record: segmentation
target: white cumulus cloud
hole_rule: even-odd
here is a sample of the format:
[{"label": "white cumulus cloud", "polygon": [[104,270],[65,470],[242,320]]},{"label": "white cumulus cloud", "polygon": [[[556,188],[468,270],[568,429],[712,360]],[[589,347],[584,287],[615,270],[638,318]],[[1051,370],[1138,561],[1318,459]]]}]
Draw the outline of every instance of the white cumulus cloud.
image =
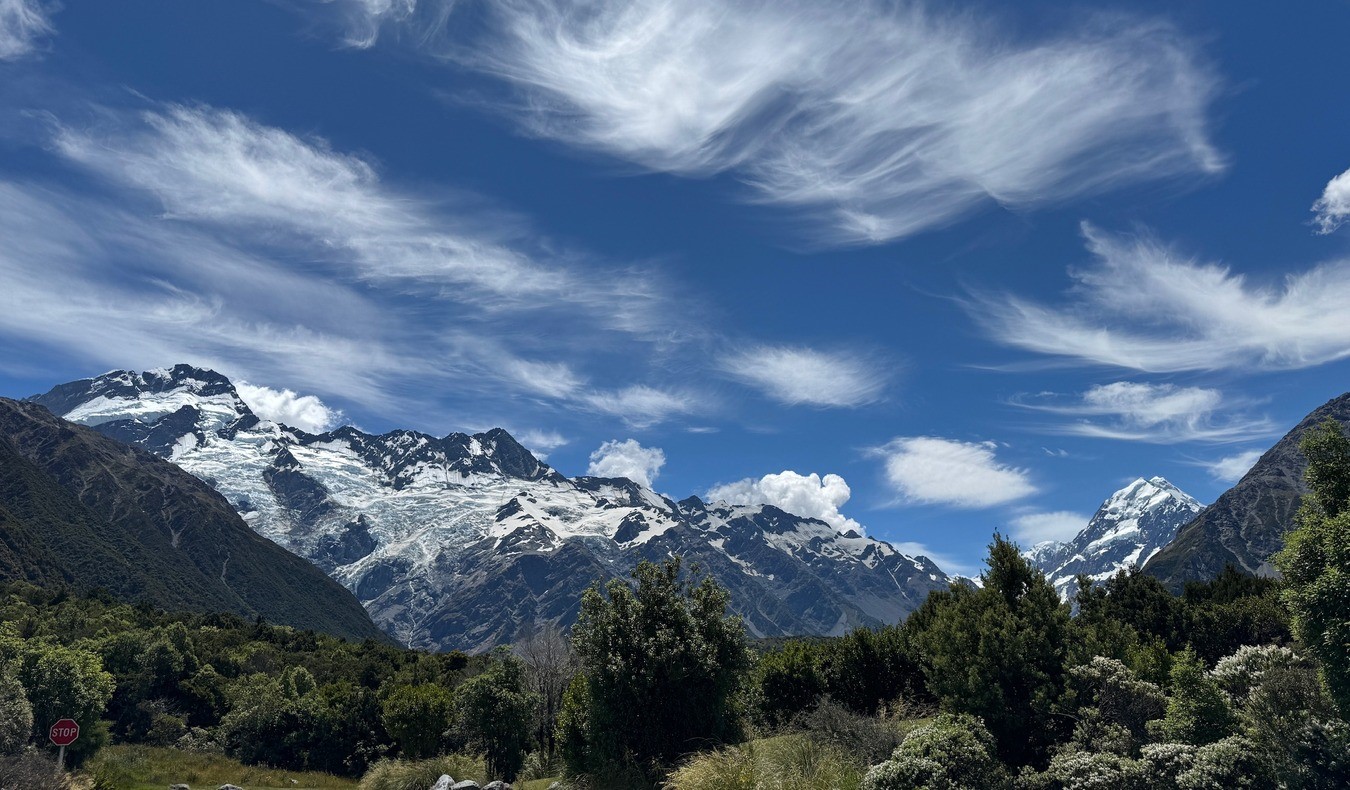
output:
[{"label": "white cumulus cloud", "polygon": [[991,442],[975,443],[937,437],[899,437],[873,452],[884,460],[885,477],[905,503],[946,505],[963,508],[985,508],[1018,500],[1037,492],[1028,471],[1002,463],[996,457],[997,446]]},{"label": "white cumulus cloud", "polygon": [[1041,542],[1051,540],[1063,542],[1070,540],[1086,527],[1091,517],[1083,514],[1070,511],[1053,511],[1028,513],[1017,516],[1011,520],[1012,534],[1025,548]]},{"label": "white cumulus cloud", "polygon": [[1315,213],[1314,220],[1319,232],[1323,234],[1331,233],[1341,226],[1350,216],[1350,169],[1329,180],[1322,195],[1311,208]]},{"label": "white cumulus cloud", "polygon": [[1070,270],[1076,284],[1067,303],[1053,306],[1010,295],[978,295],[967,303],[968,310],[993,339],[1004,344],[1082,364],[1105,365],[1147,372],[1234,369],[1299,369],[1350,357],[1350,321],[1345,320],[1345,305],[1350,303],[1350,261],[1336,261],[1285,276],[1282,283],[1249,283],[1246,277],[1218,264],[1200,262],[1184,256],[1146,235],[1109,235],[1087,224],[1082,226],[1096,265]]},{"label": "white cumulus cloud", "polygon": [[760,390],[772,398],[789,405],[805,405],[829,407],[853,407],[876,401],[881,395],[887,377],[878,362],[852,353],[830,353],[802,347],[759,345],[740,349],[721,357],[720,367],[728,374]]},{"label": "white cumulus cloud", "polygon": [[1221,391],[1211,388],[1181,387],[1168,383],[1159,384],[1121,381],[1092,387],[1082,394],[1067,399],[1050,393],[1021,398],[1013,402],[1028,408],[1081,418],[1073,422],[1049,427],[1052,432],[1100,438],[1165,443],[1190,441],[1233,442],[1267,434],[1273,429],[1267,418],[1246,416],[1243,403],[1229,405]]},{"label": "white cumulus cloud", "polygon": [[613,440],[604,442],[598,449],[591,453],[587,474],[591,476],[611,478],[621,477],[629,479],[644,486],[651,487],[666,461],[664,452],[659,448],[645,448],[633,438],[623,441]]},{"label": "white cumulus cloud", "polygon": [[804,213],[827,244],[876,243],[952,222],[982,206],[1035,207],[1150,179],[1222,170],[1223,160],[1210,143],[1207,114],[1217,83],[1192,43],[1164,22],[1118,16],[1038,35],[1018,36],[989,17],[951,13],[937,4],[790,0],[501,0],[490,4],[485,25],[446,25],[444,16],[410,20],[436,55],[502,78],[516,88],[518,100],[506,109],[528,132],[609,154],[646,168],[686,175],[731,173],[748,185],[756,199]]},{"label": "white cumulus cloud", "polygon": [[39,0],[0,0],[0,61],[15,60],[33,52],[39,40],[53,32],[50,14],[54,8],[53,4]]},{"label": "white cumulus cloud", "polygon": [[851,498],[851,489],[841,476],[834,474],[819,475],[815,473],[804,475],[787,470],[776,474],[768,474],[758,479],[749,478],[736,482],[715,486],[706,493],[706,500],[748,505],[769,504],[795,515],[819,519],[833,526],[841,532],[853,530],[862,535],[865,531],[862,525],[840,513],[840,508]]},{"label": "white cumulus cloud", "polygon": [[322,433],[336,426],[343,417],[341,412],[326,405],[315,395],[300,395],[289,389],[278,389],[239,382],[234,386],[240,397],[258,417],[280,423],[312,433]]}]

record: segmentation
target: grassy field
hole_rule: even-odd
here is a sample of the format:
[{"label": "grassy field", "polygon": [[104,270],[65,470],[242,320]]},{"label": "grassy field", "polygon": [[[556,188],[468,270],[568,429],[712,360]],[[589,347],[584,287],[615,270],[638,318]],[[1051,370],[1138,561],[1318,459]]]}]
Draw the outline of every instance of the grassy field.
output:
[{"label": "grassy field", "polygon": [[[221,755],[199,754],[168,748],[124,745],[103,748],[80,773],[87,777],[98,777],[109,790],[166,790],[171,784],[186,783],[195,790],[213,790],[224,784],[234,784],[246,790],[358,790],[357,780],[320,773],[291,771],[243,765]],[[543,779],[516,783],[517,790],[545,790],[557,779]]]},{"label": "grassy field", "polygon": [[174,783],[186,783],[196,790],[202,788],[213,790],[223,784],[230,783],[249,790],[357,790],[357,781],[320,773],[290,771],[243,765],[220,755],[197,754],[173,749],[141,746],[120,745],[103,748],[86,766],[83,773],[99,777],[115,790],[164,790]]}]

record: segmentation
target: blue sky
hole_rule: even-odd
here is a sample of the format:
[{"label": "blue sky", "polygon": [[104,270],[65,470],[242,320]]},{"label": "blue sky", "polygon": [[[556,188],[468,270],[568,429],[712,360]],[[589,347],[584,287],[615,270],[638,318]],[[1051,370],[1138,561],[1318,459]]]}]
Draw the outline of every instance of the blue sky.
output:
[{"label": "blue sky", "polygon": [[693,493],[772,501],[930,554],[954,571],[974,570],[994,529],[1024,541],[1070,536],[1106,496],[1136,476],[1162,475],[1208,503],[1302,415],[1348,388],[1350,265],[1343,219],[1350,216],[1350,108],[1334,91],[1350,60],[1342,44],[1350,3],[1295,4],[1275,15],[1257,3],[1026,4],[615,0],[333,0],[329,2],[0,0],[0,394],[19,397],[110,369],[199,363],[243,381],[257,409],[312,428],[347,420],[373,432],[406,426],[435,433],[505,426],[565,474],[629,473],[678,498]]}]

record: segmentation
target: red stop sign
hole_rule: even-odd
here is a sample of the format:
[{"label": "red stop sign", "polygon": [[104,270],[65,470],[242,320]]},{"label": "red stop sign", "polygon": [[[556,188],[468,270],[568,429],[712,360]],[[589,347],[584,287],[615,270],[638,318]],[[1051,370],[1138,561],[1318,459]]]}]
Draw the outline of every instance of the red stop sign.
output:
[{"label": "red stop sign", "polygon": [[49,731],[49,739],[55,745],[61,747],[69,746],[78,739],[80,729],[78,723],[71,719],[66,718],[58,721],[52,725]]}]

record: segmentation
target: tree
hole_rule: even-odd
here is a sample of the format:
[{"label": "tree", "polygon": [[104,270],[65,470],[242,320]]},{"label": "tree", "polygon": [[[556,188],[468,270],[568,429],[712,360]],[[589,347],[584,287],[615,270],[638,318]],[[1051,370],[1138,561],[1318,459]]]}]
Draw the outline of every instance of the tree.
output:
[{"label": "tree", "polygon": [[513,782],[523,763],[531,739],[532,721],[538,697],[529,687],[524,663],[507,649],[494,651],[493,659],[487,670],[465,682],[457,691],[458,726],[471,748],[483,753],[490,774]]},{"label": "tree", "polygon": [[1292,614],[1294,633],[1321,664],[1323,680],[1343,715],[1350,716],[1350,589],[1350,443],[1337,422],[1330,420],[1306,432],[1300,446],[1309,463],[1305,477],[1311,490],[1300,509],[1297,528],[1286,537],[1286,545],[1275,560],[1285,579],[1284,599]]},{"label": "tree", "polygon": [[1219,685],[1207,672],[1203,663],[1193,650],[1187,649],[1177,656],[1171,671],[1171,693],[1163,719],[1150,723],[1150,732],[1160,740],[1202,746],[1214,743],[1232,734],[1236,727],[1234,712]]},{"label": "tree", "polygon": [[453,693],[435,684],[423,684],[415,686],[397,686],[386,695],[381,705],[383,726],[398,746],[403,756],[414,759],[424,759],[442,754],[445,750],[446,734],[455,723],[455,702]]},{"label": "tree", "polygon": [[23,687],[18,680],[0,668],[0,756],[18,752],[28,743],[33,727],[33,712]]},{"label": "tree", "polygon": [[24,644],[18,667],[18,678],[26,691],[33,713],[34,736],[45,742],[50,725],[63,718],[72,718],[81,726],[81,739],[66,752],[73,766],[98,749],[106,738],[106,730],[100,723],[100,718],[113,693],[115,685],[112,676],[104,671],[97,655],[84,650],[30,640]]},{"label": "tree", "polygon": [[1030,565],[1015,545],[997,534],[990,546],[989,569],[982,576],[983,586],[977,591],[955,586],[917,639],[928,664],[924,667],[929,687],[945,710],[978,716],[998,741],[1000,755],[1010,764],[1021,766],[1044,758],[1047,747],[1062,736],[1067,720],[1056,716],[1053,708],[1065,690],[1070,611],[1040,571]]},{"label": "tree", "polygon": [[627,767],[653,772],[690,752],[738,740],[742,733],[738,699],[751,664],[740,619],[726,615],[729,593],[707,577],[695,586],[682,576],[679,558],[658,565],[643,561],[632,573],[637,589],[618,579],[602,588],[597,584],[584,593],[579,619],[573,630],[573,644],[585,678],[586,692],[568,696],[589,706],[583,717],[587,742],[585,765],[567,760],[570,773],[587,773],[600,766]]},{"label": "tree", "polygon": [[546,754],[552,755],[556,749],[554,735],[565,692],[576,671],[576,659],[566,638],[557,627],[547,627],[540,630],[516,646],[516,652],[525,665],[531,687],[538,696],[539,708],[536,713],[536,741]]},{"label": "tree", "polygon": [[819,660],[821,649],[813,643],[802,640],[790,640],[779,648],[760,657],[755,667],[754,680],[756,689],[755,700],[760,716],[767,725],[774,727],[784,724],[796,714],[814,707],[825,693],[825,683],[821,675]]}]

